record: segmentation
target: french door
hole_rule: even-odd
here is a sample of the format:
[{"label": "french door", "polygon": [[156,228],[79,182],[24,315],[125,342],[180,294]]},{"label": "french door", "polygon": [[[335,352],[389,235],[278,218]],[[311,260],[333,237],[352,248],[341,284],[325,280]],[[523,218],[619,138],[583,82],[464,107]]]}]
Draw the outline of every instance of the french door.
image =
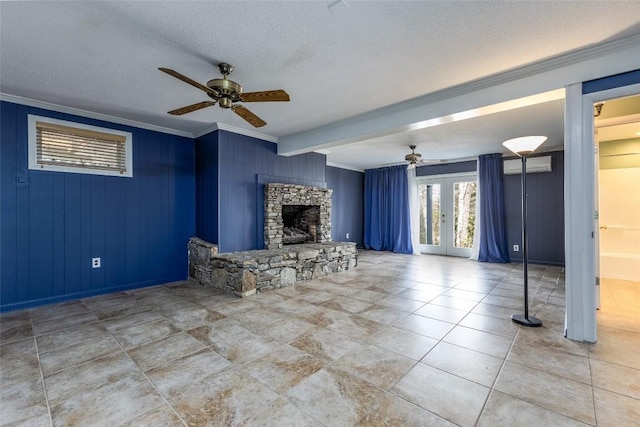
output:
[{"label": "french door", "polygon": [[425,253],[465,257],[470,257],[472,253],[473,240],[475,225],[476,184],[476,174],[422,179],[418,180],[419,202],[420,236],[420,252]]}]

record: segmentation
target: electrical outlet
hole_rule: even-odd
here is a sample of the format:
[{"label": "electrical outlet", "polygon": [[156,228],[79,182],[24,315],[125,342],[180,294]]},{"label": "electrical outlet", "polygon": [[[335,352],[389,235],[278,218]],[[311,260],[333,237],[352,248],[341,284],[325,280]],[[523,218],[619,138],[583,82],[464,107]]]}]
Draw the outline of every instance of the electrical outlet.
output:
[{"label": "electrical outlet", "polygon": [[519,250],[519,245],[513,245],[513,250],[514,252],[518,252]]},{"label": "electrical outlet", "polygon": [[349,239],[349,233],[346,233],[346,238]]},{"label": "electrical outlet", "polygon": [[92,258],[92,268],[100,268],[101,266],[101,258],[99,257],[95,257],[97,258]]}]

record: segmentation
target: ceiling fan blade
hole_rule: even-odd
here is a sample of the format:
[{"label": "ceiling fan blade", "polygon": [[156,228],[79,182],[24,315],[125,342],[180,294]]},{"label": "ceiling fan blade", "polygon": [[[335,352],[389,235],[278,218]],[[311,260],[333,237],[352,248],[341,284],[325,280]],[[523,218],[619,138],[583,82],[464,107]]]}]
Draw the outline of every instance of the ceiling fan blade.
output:
[{"label": "ceiling fan blade", "polygon": [[255,127],[261,127],[267,124],[265,122],[245,107],[241,105],[235,105],[231,107],[233,111],[242,118]]},{"label": "ceiling fan blade", "polygon": [[211,106],[215,105],[216,101],[206,101],[197,103],[170,111],[167,113],[174,115],[183,115],[195,111]]},{"label": "ceiling fan blade", "polygon": [[160,67],[159,70],[164,72],[170,75],[203,91],[210,94],[211,90],[208,87],[197,82],[171,69],[165,68]]},{"label": "ceiling fan blade", "polygon": [[268,90],[270,91],[250,92],[241,94],[242,101],[247,102],[272,102],[281,101],[286,102],[290,101],[289,95],[283,90]]},{"label": "ceiling fan blade", "polygon": [[431,165],[442,163],[444,162],[443,160],[435,159],[422,159],[415,162],[406,161],[396,162],[383,164],[380,166],[384,167],[388,166],[405,165],[413,165],[413,167]]}]

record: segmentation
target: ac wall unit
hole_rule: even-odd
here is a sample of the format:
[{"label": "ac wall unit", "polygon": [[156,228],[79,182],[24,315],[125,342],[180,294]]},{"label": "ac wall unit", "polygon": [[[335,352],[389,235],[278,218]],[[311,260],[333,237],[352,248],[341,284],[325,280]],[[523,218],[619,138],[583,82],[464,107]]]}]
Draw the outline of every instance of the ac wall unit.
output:
[{"label": "ac wall unit", "polygon": [[[552,171],[551,164],[551,156],[543,156],[539,157],[527,157],[526,166],[527,173],[550,172]],[[504,175],[520,174],[522,170],[521,158],[510,160],[504,160]]]}]

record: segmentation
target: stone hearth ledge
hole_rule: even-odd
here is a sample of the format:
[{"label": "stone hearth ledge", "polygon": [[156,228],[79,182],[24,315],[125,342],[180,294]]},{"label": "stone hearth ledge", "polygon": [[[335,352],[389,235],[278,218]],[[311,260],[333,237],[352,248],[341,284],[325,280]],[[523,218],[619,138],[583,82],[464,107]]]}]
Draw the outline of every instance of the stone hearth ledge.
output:
[{"label": "stone hearth ledge", "polygon": [[222,290],[241,297],[245,297],[260,292],[292,285],[356,267],[357,263],[357,251],[356,244],[352,242],[332,242],[289,245],[282,248],[234,252],[219,254],[217,245],[192,237],[189,242],[189,276],[203,285]]}]

